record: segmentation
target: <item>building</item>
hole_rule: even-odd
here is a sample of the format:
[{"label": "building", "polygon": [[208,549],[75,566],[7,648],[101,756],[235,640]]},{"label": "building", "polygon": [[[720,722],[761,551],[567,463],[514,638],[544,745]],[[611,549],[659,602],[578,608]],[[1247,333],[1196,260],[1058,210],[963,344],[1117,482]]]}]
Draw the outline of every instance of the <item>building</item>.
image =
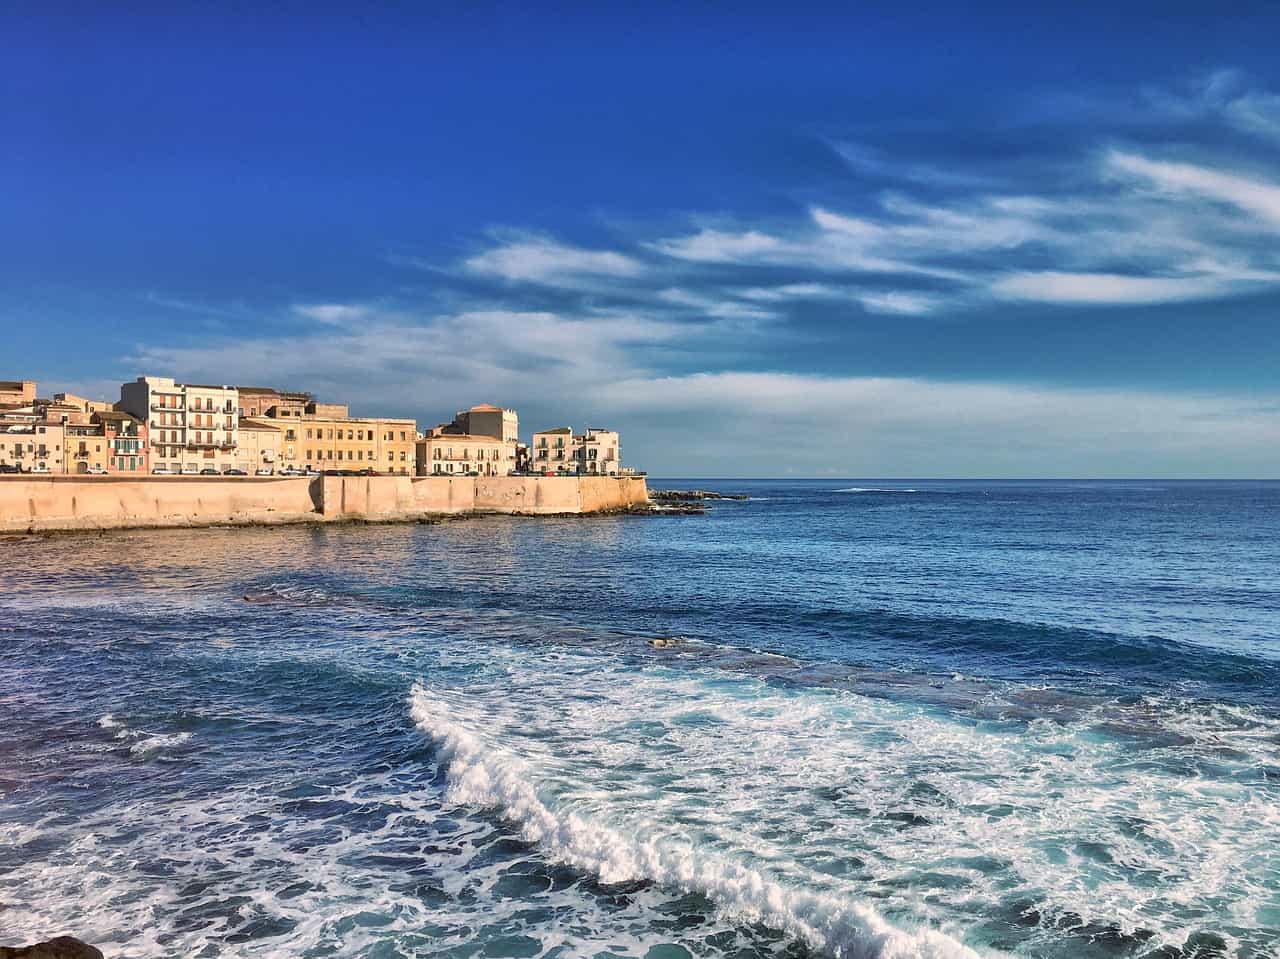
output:
[{"label": "building", "polygon": [[105,466],[109,474],[148,474],[150,470],[150,452],[147,423],[123,411],[106,410],[93,413],[93,421],[101,427],[107,448],[107,460]]},{"label": "building", "polygon": [[256,420],[241,417],[238,424],[238,467],[253,476],[259,469],[270,469],[273,473],[292,464],[284,458],[286,446],[285,435],[289,434],[291,443],[296,447],[297,426],[290,421],[287,426],[267,420]]},{"label": "building", "polygon": [[[309,403],[302,419],[286,427],[285,447],[289,446],[288,430],[297,430],[296,461],[304,467],[318,470],[335,469],[372,469],[380,473],[403,475],[413,475],[415,467],[416,420],[401,418],[351,417],[345,404],[322,404]],[[291,463],[295,457],[285,456]]]},{"label": "building", "polygon": [[73,407],[91,417],[94,413],[114,410],[114,403],[104,400],[91,400],[71,393],[54,393],[53,402],[64,407]]},{"label": "building", "polygon": [[578,473],[601,475],[617,475],[621,467],[619,434],[615,431],[593,428],[588,428],[584,434],[574,436],[572,454]]},{"label": "building", "polygon": [[519,442],[518,415],[515,410],[502,408],[489,404],[479,404],[456,414],[453,423],[462,434],[493,437],[514,445]]},{"label": "building", "polygon": [[530,470],[537,472],[561,472],[603,475],[618,475],[621,469],[619,436],[618,432],[590,427],[582,434],[574,434],[570,427],[562,427],[533,434],[532,444],[528,452]]},{"label": "building", "polygon": [[30,422],[6,421],[0,422],[0,465],[17,466],[25,472],[33,471],[55,473],[66,472],[66,461],[64,451],[66,427],[61,422],[53,423],[40,421]]},{"label": "building", "polygon": [[252,419],[273,416],[277,418],[300,418],[304,415],[307,405],[313,402],[314,398],[309,392],[282,391],[266,387],[238,386],[237,390],[239,398],[239,417]]},{"label": "building", "polygon": [[567,426],[533,433],[530,451],[530,468],[537,472],[559,472],[570,471],[573,467],[572,449],[573,445],[573,430]]},{"label": "building", "polygon": [[0,405],[13,405],[22,406],[34,403],[37,395],[36,381],[28,380],[18,381],[0,381]]},{"label": "building", "polygon": [[416,470],[418,476],[458,474],[474,474],[484,476],[505,476],[509,472],[508,453],[512,445],[499,437],[448,433],[437,433],[418,440],[416,444]]},{"label": "building", "polygon": [[239,399],[236,387],[177,383],[172,378],[142,376],[134,382],[122,384],[118,408],[148,422],[152,466],[165,466],[172,472],[188,472],[211,468],[221,471],[239,465],[238,443]]}]

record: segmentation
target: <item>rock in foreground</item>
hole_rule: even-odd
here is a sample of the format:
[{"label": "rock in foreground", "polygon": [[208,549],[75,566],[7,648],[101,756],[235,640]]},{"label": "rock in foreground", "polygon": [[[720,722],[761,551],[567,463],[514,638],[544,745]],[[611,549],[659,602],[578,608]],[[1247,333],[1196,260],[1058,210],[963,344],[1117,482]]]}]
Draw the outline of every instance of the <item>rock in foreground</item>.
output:
[{"label": "rock in foreground", "polygon": [[750,498],[745,494],[723,494],[718,492],[705,490],[649,490],[649,497],[652,502],[688,502],[706,500],[746,500]]},{"label": "rock in foreground", "polygon": [[22,947],[8,947],[0,946],[0,959],[104,959],[103,953],[98,949],[70,936],[60,936],[44,942]]}]

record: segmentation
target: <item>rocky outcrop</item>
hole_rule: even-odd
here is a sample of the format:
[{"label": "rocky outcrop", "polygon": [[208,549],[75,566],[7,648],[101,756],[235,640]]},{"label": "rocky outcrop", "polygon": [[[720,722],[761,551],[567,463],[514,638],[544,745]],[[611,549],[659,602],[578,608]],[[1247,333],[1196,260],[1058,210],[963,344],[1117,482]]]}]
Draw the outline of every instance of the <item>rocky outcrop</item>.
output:
[{"label": "rocky outcrop", "polygon": [[21,947],[0,947],[0,959],[104,959],[103,953],[98,949],[70,936],[60,936],[43,942]]},{"label": "rocky outcrop", "polygon": [[750,497],[745,494],[723,494],[718,492],[705,490],[650,490],[649,497],[652,502],[664,503],[675,502],[691,502],[707,500],[746,500]]}]

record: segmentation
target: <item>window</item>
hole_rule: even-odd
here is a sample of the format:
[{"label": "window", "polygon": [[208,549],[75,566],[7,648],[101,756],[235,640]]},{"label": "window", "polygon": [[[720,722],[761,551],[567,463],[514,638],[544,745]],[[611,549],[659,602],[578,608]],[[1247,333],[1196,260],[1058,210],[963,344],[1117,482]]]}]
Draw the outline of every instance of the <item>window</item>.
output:
[{"label": "window", "polygon": [[353,430],[349,429],[347,431],[347,439],[351,441],[354,437],[353,436]]},{"label": "window", "polygon": [[402,462],[406,460],[406,453],[405,451],[401,451],[400,455],[400,459]]},{"label": "window", "polygon": [[314,432],[310,429],[307,429],[305,435],[307,439],[312,439],[313,437],[312,432]]},{"label": "window", "polygon": [[406,441],[406,431],[401,431],[400,436],[401,441]]}]

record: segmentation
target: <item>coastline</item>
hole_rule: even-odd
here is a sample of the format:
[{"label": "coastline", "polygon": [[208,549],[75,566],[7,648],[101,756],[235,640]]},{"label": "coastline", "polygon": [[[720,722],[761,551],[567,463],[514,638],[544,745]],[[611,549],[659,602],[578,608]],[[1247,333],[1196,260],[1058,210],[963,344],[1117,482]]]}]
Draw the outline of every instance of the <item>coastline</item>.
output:
[{"label": "coastline", "polygon": [[145,479],[67,476],[32,477],[0,477],[0,534],[34,534],[52,532],[89,532],[122,529],[204,528],[218,526],[270,526],[315,523],[427,523],[487,515],[534,516],[583,516],[649,512],[649,499],[645,477],[466,477],[348,476],[286,477],[149,477]]}]

